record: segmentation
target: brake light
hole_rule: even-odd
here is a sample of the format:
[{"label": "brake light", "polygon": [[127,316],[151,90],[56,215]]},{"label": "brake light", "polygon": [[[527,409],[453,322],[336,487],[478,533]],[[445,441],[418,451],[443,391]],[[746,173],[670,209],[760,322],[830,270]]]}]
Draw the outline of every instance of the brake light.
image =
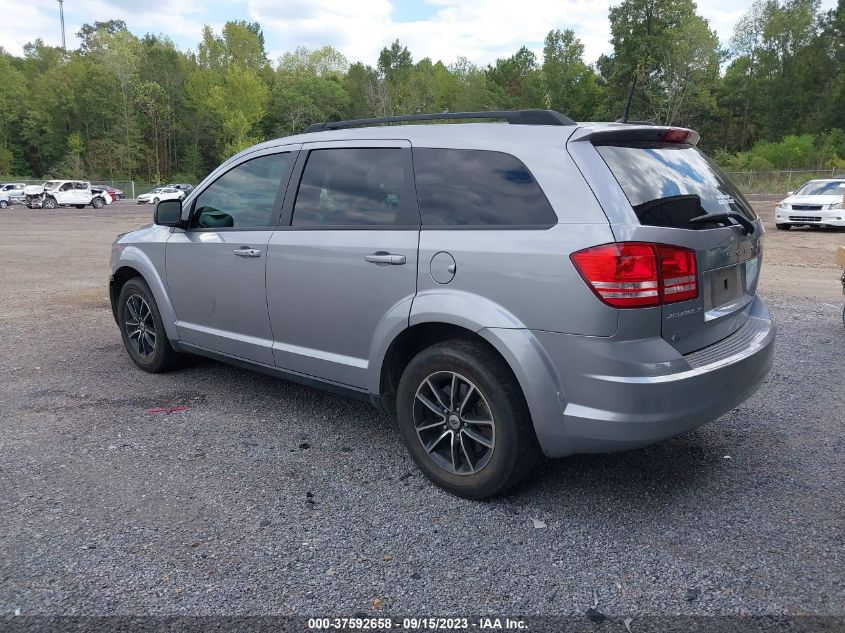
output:
[{"label": "brake light", "polygon": [[663,303],[671,303],[697,298],[697,285],[695,255],[694,251],[688,249],[665,245],[656,245],[660,266],[660,284]]},{"label": "brake light", "polygon": [[661,141],[667,143],[686,143],[691,134],[690,130],[673,128],[665,131],[661,137]]},{"label": "brake light", "polygon": [[621,242],[592,247],[572,254],[571,258],[577,270],[599,298],[610,306],[621,308],[646,307],[692,299],[698,297],[695,257],[694,251],[685,248],[667,245],[636,242]]}]

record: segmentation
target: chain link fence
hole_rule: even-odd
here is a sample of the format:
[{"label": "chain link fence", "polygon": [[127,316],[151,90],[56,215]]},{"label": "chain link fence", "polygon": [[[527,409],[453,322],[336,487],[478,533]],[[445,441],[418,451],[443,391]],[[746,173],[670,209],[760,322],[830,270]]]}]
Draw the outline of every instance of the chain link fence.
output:
[{"label": "chain link fence", "polygon": [[726,172],[730,177],[745,194],[760,194],[781,195],[785,196],[787,192],[796,190],[807,181],[815,179],[838,178],[845,178],[845,171],[833,169],[825,170],[810,170],[750,171]]},{"label": "chain link fence", "polygon": [[[148,182],[136,180],[122,180],[94,179],[89,181],[93,187],[100,185],[107,185],[117,190],[123,191],[126,199],[134,199],[140,194],[149,192],[156,186]],[[22,183],[26,185],[40,185],[49,180],[86,180],[84,179],[62,178],[43,178],[39,179],[7,177],[0,177],[0,184],[11,183]]]}]

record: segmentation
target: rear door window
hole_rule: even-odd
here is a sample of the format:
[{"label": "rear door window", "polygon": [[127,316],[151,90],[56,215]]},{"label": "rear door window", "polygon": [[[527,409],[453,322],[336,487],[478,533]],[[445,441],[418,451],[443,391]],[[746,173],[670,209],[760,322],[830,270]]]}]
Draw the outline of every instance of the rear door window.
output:
[{"label": "rear door window", "polygon": [[525,165],[513,155],[497,151],[424,148],[414,148],[413,153],[417,195],[423,225],[430,227],[452,227],[456,226],[479,227],[547,227],[557,223],[557,217],[539,185]]},{"label": "rear door window", "polygon": [[403,152],[402,148],[331,148],[312,150],[309,154],[300,183],[293,211],[292,225],[296,227],[347,228],[365,228],[373,226],[419,226],[418,216],[411,200],[407,200]]},{"label": "rear door window", "polygon": [[729,212],[737,212],[750,219],[756,219],[754,211],[737,187],[708,157],[691,144],[632,143],[621,145],[596,145],[597,150],[619,183],[642,225],[684,228],[712,228],[713,224],[689,224],[690,219],[702,215]]}]

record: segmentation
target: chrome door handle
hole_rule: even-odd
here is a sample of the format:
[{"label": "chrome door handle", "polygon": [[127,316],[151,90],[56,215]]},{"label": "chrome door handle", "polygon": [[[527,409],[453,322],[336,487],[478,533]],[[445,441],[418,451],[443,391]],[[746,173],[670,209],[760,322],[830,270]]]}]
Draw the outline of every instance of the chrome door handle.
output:
[{"label": "chrome door handle", "polygon": [[386,265],[402,265],[406,263],[406,257],[403,255],[389,253],[381,251],[365,256],[365,260],[370,263]]},{"label": "chrome door handle", "polygon": [[241,248],[233,250],[233,252],[236,256],[243,257],[261,257],[261,250],[245,247],[241,247]]}]

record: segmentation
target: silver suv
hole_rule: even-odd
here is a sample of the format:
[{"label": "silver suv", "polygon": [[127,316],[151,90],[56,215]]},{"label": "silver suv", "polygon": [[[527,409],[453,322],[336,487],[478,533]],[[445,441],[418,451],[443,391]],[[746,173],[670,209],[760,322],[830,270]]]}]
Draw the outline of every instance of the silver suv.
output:
[{"label": "silver suv", "polygon": [[[430,479],[455,495],[480,499],[516,485],[545,456],[625,450],[646,445],[710,422],[753,394],[769,372],[776,333],[764,302],[756,295],[764,227],[735,185],[697,148],[698,134],[687,129],[614,123],[576,123],[551,110],[427,115],[316,124],[303,134],[259,144],[231,158],[209,175],[186,199],[159,202],[153,224],[118,238],[111,259],[111,305],[129,355],[142,370],[158,372],[174,367],[183,352],[202,355],[372,402],[395,417],[411,456]],[[440,118],[501,119],[499,123],[379,125]]]}]

